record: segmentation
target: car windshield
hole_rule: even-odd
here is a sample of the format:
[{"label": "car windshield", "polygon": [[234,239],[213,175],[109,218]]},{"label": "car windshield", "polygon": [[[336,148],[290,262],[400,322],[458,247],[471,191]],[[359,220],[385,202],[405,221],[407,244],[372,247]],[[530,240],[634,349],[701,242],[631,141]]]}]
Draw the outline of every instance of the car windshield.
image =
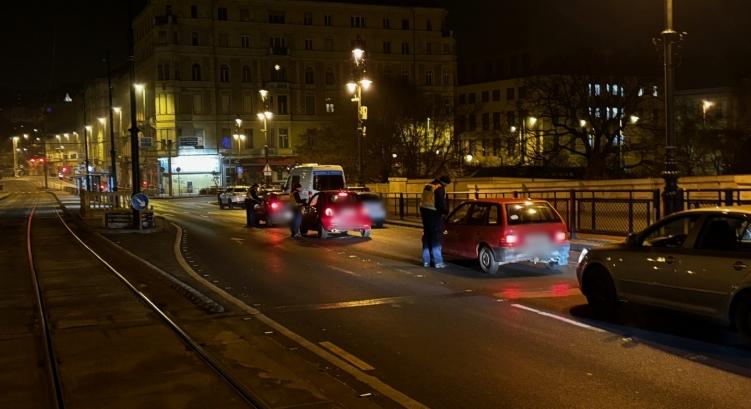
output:
[{"label": "car windshield", "polygon": [[548,223],[560,223],[561,221],[559,217],[550,206],[547,202],[526,202],[522,203],[506,204],[507,222],[510,225]]},{"label": "car windshield", "polygon": [[318,191],[331,190],[338,190],[344,188],[344,179],[342,173],[325,173],[321,174],[317,173],[314,173],[313,188]]}]

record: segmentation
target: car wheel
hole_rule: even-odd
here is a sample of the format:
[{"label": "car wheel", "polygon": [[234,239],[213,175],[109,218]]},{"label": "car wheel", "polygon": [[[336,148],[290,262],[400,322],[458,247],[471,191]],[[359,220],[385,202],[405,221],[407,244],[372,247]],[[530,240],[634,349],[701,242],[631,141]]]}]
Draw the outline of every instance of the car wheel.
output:
[{"label": "car wheel", "polygon": [[328,232],[324,229],[322,225],[319,225],[318,230],[318,238],[323,239],[327,239],[328,236]]},{"label": "car wheel", "polygon": [[478,256],[478,260],[480,264],[482,271],[488,274],[496,274],[499,269],[499,263],[495,259],[492,249],[484,245],[480,247]]},{"label": "car wheel", "polygon": [[617,310],[620,304],[614,284],[608,272],[602,268],[593,268],[585,272],[584,292],[589,304],[596,316],[603,317],[612,317]]},{"label": "car wheel", "polygon": [[365,229],[361,231],[361,236],[364,238],[370,238],[371,236],[371,229]]},{"label": "car wheel", "polygon": [[751,294],[745,294],[739,299],[735,310],[734,317],[735,322],[734,323],[737,330],[747,343],[751,345]]},{"label": "car wheel", "polygon": [[545,265],[546,269],[556,272],[560,272],[564,266],[563,265],[556,262],[551,261]]}]

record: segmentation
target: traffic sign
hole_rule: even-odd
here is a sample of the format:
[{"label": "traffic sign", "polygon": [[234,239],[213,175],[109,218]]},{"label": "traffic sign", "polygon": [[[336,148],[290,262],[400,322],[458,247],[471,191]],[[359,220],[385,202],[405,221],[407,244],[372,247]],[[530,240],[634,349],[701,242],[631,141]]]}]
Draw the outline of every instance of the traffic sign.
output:
[{"label": "traffic sign", "polygon": [[178,173],[182,172],[181,171],[181,168],[179,167],[178,167],[174,170]]},{"label": "traffic sign", "polygon": [[272,174],[272,170],[269,164],[266,164],[264,168],[263,167],[263,172],[264,176],[271,176]]},{"label": "traffic sign", "polygon": [[134,210],[140,211],[145,210],[148,206],[149,200],[147,196],[143,193],[136,193],[131,198],[131,204]]}]

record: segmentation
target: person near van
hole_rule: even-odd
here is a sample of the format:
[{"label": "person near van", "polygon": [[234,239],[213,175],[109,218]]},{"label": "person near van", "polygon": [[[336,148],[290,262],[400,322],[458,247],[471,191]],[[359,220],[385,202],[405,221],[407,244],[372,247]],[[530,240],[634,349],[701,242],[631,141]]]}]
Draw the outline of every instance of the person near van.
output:
[{"label": "person near van", "polygon": [[290,225],[291,235],[294,238],[298,238],[302,237],[300,230],[302,218],[302,209],[306,204],[305,200],[301,196],[301,183],[296,183],[293,187],[289,197],[290,206],[293,213],[293,217]]},{"label": "person near van", "polygon": [[421,196],[420,211],[423,226],[422,249],[422,258],[424,267],[430,267],[432,261],[435,268],[445,268],[447,265],[443,262],[441,244],[442,240],[443,220],[444,215],[448,213],[448,206],[446,198],[445,188],[450,182],[449,176],[442,176],[425,185]]},{"label": "person near van", "polygon": [[247,223],[247,227],[254,227],[256,223],[255,212],[255,206],[262,203],[262,201],[258,195],[259,184],[254,183],[250,188],[245,200],[246,219]]}]

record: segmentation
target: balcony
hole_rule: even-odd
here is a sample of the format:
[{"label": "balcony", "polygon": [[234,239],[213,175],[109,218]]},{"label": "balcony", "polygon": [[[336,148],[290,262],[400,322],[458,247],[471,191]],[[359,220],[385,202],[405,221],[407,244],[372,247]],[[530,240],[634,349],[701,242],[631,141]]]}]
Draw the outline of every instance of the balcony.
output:
[{"label": "balcony", "polygon": [[288,49],[287,47],[277,46],[271,46],[269,50],[270,54],[275,55],[288,55]]}]

